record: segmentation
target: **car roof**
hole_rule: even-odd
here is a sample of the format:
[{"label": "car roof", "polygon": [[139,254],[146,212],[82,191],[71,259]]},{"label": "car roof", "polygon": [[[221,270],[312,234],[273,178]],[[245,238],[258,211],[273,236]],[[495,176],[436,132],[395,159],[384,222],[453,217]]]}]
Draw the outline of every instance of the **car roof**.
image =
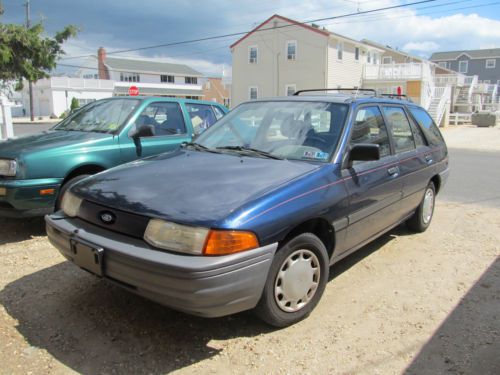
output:
[{"label": "car roof", "polygon": [[263,98],[250,101],[248,102],[262,102],[279,101],[314,102],[327,102],[332,103],[353,104],[376,103],[409,105],[418,106],[418,104],[405,100],[372,96],[361,95],[357,97],[352,95],[340,94],[331,94],[329,95],[302,95],[296,96],[274,97]]},{"label": "car roof", "polygon": [[221,104],[213,101],[199,100],[194,99],[176,98],[171,97],[151,96],[112,96],[114,97],[104,98],[104,100],[117,100],[121,99],[138,100],[145,102],[166,101],[182,103],[192,103],[210,105],[222,106]]}]

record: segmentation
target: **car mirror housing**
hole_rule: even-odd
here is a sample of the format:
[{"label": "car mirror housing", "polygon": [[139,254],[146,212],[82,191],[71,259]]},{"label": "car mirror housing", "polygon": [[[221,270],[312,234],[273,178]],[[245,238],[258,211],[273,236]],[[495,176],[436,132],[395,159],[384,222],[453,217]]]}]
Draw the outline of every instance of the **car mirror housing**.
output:
[{"label": "car mirror housing", "polygon": [[349,154],[348,162],[348,166],[351,167],[353,161],[372,161],[380,159],[380,150],[378,144],[356,144],[351,147]]},{"label": "car mirror housing", "polygon": [[152,125],[141,125],[133,129],[128,135],[132,138],[138,138],[154,136],[154,129]]}]

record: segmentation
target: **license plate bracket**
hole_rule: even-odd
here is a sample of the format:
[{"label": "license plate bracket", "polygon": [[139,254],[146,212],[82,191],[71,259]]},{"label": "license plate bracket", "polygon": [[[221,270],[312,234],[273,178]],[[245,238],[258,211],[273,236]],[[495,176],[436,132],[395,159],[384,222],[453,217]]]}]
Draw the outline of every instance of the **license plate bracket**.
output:
[{"label": "license plate bracket", "polygon": [[72,239],[70,242],[71,248],[73,255],[73,260],[75,264],[84,269],[94,274],[103,277],[103,270],[104,250],[102,247],[96,246],[89,244],[84,243]]}]

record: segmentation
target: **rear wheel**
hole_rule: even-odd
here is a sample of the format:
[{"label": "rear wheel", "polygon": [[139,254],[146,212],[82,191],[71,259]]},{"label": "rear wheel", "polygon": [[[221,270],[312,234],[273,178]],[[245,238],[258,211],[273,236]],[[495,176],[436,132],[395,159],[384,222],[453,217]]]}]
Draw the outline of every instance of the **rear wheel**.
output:
[{"label": "rear wheel", "polygon": [[278,327],[285,327],[301,320],[308,316],[318,303],[324,291],[328,277],[329,263],[327,251],[321,240],[312,233],[304,233],[290,240],[279,249],[275,256],[269,272],[262,296],[256,308],[257,315],[268,324]]},{"label": "rear wheel", "polygon": [[433,215],[435,203],[435,187],[433,182],[429,182],[429,183],[425,190],[424,196],[420,204],[415,212],[412,217],[408,219],[406,223],[409,229],[416,232],[424,232],[430,225]]},{"label": "rear wheel", "polygon": [[57,211],[61,209],[62,197],[63,199],[64,194],[72,185],[85,178],[91,176],[90,174],[83,174],[74,177],[65,182],[62,186],[57,197],[55,205],[55,211]]}]

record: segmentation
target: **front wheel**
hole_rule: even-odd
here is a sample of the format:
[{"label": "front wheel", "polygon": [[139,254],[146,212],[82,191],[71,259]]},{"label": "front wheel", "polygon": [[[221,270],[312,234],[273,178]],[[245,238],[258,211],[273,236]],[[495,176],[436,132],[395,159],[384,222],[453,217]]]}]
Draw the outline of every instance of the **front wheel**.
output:
[{"label": "front wheel", "polygon": [[277,252],[271,266],[261,298],[256,308],[257,315],[268,324],[277,327],[285,327],[295,323],[307,317],[320,300],[326,285],[328,277],[329,263],[327,251],[321,240],[312,233],[304,233],[292,239],[283,245]]},{"label": "front wheel", "polygon": [[409,229],[416,232],[424,232],[430,225],[433,216],[435,204],[435,187],[433,182],[429,182],[428,186],[426,187],[424,195],[420,204],[415,212],[412,217],[409,218],[406,223]]}]

